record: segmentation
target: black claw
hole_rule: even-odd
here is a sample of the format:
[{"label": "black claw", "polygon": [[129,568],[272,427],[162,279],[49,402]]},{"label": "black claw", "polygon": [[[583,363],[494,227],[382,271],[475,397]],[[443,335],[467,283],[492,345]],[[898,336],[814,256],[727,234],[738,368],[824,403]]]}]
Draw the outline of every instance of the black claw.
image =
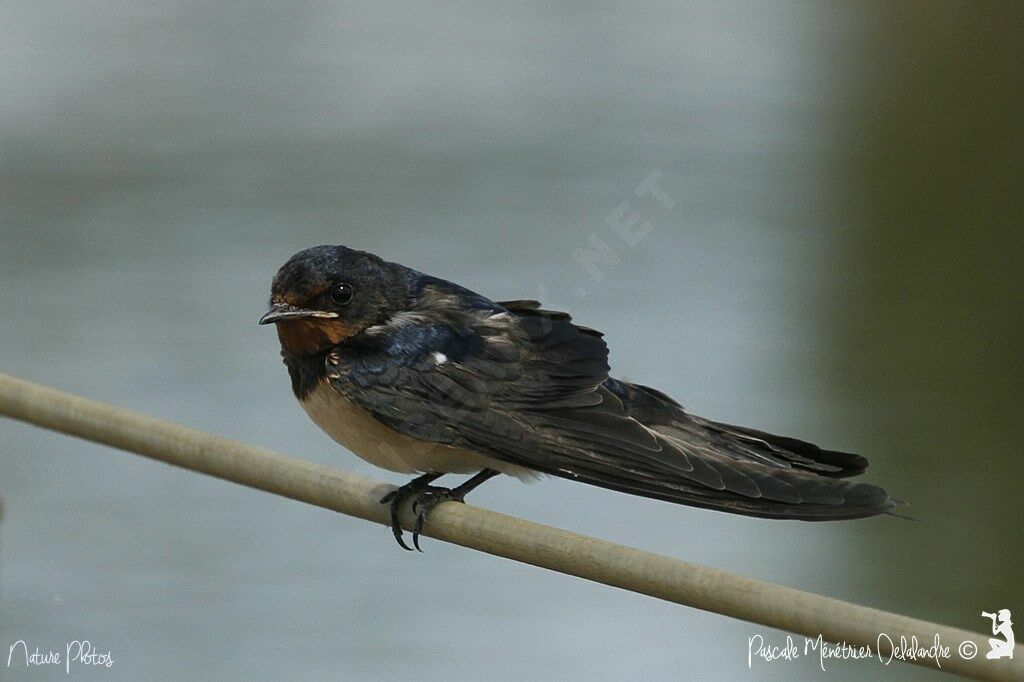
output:
[{"label": "black claw", "polygon": [[429,483],[439,477],[441,474],[425,474],[402,486],[387,493],[380,499],[380,503],[389,505],[389,509],[392,532],[398,544],[405,550],[412,551],[414,550],[405,543],[399,516],[401,505],[411,496],[420,494],[425,489],[430,488]]},{"label": "black claw", "polygon": [[391,510],[391,524],[393,534],[398,544],[404,549],[411,552],[413,550],[404,542],[403,533],[400,523],[398,511],[398,504],[393,504]]},{"label": "black claw", "polygon": [[453,489],[431,486],[430,483],[440,477],[440,473],[424,474],[404,485],[387,493],[380,499],[380,503],[389,505],[392,532],[399,545],[406,550],[413,551],[404,541],[399,515],[401,505],[408,499],[412,498],[412,510],[416,517],[413,529],[413,544],[416,550],[422,552],[419,543],[419,537],[423,530],[427,516],[434,507],[445,501],[463,501],[466,494],[483,482],[497,475],[495,470],[484,469],[464,483]]},{"label": "black claw", "polygon": [[451,489],[436,487],[430,487],[415,497],[412,508],[416,515],[416,519],[413,530],[413,546],[422,553],[419,543],[419,538],[423,530],[427,516],[435,506],[445,501],[463,501],[463,496]]},{"label": "black claw", "polygon": [[389,504],[390,517],[391,523],[391,529],[396,540],[401,547],[409,551],[413,550],[404,541],[403,534],[399,518],[399,510],[404,496],[400,494],[401,487],[388,493],[380,499],[380,504]]}]

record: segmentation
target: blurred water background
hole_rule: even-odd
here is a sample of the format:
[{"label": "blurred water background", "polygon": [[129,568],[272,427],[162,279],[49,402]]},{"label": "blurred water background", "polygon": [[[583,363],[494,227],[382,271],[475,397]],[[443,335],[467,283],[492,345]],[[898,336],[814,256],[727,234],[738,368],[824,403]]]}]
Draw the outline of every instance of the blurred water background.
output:
[{"label": "blurred water background", "polygon": [[[607,333],[616,375],[656,385],[702,415],[812,439],[870,456],[869,478],[909,502],[917,523],[889,518],[825,525],[755,520],[667,505],[554,480],[527,486],[499,479],[474,493],[473,502],[534,520],[828,595],[982,631],[981,609],[1024,611],[1021,532],[1021,185],[1024,4],[1017,3],[409,4],[296,2],[7,2],[0,6],[0,363],[2,371],[311,459],[401,483],[357,459],[319,433],[292,398],[273,330],[256,327],[274,270],[295,250],[319,243],[344,243],[467,285],[494,298],[536,297]],[[84,679],[627,679],[924,679],[930,672],[839,660],[821,674],[813,660],[747,665],[748,636],[783,642],[784,634],[427,541],[425,555],[400,552],[386,529],[4,420],[0,424],[0,651],[20,638],[45,650],[86,637],[116,658],[113,669],[73,671]],[[64,671],[0,668],[4,679],[63,679]],[[637,191],[645,179],[664,193]]]}]

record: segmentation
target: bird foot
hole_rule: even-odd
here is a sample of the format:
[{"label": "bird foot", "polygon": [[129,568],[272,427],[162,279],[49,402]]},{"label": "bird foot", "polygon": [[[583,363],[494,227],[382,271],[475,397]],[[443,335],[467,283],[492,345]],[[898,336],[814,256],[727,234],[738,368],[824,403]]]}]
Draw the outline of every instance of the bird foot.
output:
[{"label": "bird foot", "polygon": [[413,529],[413,544],[416,550],[423,552],[419,545],[419,537],[423,530],[427,515],[440,503],[448,501],[463,502],[466,495],[482,483],[499,474],[496,470],[484,469],[460,485],[452,489],[429,485],[436,479],[440,477],[442,473],[431,473],[425,474],[396,489],[389,492],[380,499],[380,503],[389,505],[391,528],[396,540],[401,547],[409,551],[413,549],[405,543],[399,517],[401,506],[410,499],[413,501],[412,510],[416,517]]},{"label": "bird foot", "polygon": [[447,489],[428,485],[440,475],[432,475],[428,474],[413,480],[387,493],[380,499],[380,503],[389,506],[392,533],[400,546],[409,551],[414,550],[404,540],[399,515],[403,504],[412,498],[414,513],[418,513],[413,540],[415,548],[421,551],[418,542],[418,534],[422,530],[423,522],[422,517],[441,500],[431,501],[442,492],[451,492]]},{"label": "bird foot", "polygon": [[422,531],[428,514],[441,502],[450,501],[464,502],[464,495],[453,489],[431,486],[417,495],[413,501],[412,510],[416,517],[413,533],[413,546],[422,553],[419,543],[419,537]]}]

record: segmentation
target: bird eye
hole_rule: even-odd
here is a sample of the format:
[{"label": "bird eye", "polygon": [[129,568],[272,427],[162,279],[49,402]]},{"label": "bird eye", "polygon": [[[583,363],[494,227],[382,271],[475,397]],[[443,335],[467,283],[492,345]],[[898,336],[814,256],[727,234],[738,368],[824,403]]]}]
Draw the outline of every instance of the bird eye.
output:
[{"label": "bird eye", "polygon": [[354,291],[352,285],[345,283],[338,283],[330,290],[330,298],[335,304],[343,306],[349,303],[353,299]]}]

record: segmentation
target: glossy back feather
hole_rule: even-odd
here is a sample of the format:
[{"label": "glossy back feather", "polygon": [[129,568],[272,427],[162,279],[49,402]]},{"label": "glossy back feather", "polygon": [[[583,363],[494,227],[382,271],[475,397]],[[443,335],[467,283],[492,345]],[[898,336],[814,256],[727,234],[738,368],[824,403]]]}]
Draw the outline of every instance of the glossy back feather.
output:
[{"label": "glossy back feather", "polygon": [[492,302],[433,278],[421,290],[416,307],[353,339],[327,357],[327,376],[333,387],[389,427],[414,438],[473,450],[516,465],[610,489],[688,505],[762,517],[819,520],[857,518],[885,512],[894,506],[883,488],[841,479],[863,472],[868,462],[858,455],[825,450],[806,442],[691,416],[679,404],[654,389],[608,378],[607,347],[600,332],[574,324],[569,314],[542,309],[537,301]]}]

